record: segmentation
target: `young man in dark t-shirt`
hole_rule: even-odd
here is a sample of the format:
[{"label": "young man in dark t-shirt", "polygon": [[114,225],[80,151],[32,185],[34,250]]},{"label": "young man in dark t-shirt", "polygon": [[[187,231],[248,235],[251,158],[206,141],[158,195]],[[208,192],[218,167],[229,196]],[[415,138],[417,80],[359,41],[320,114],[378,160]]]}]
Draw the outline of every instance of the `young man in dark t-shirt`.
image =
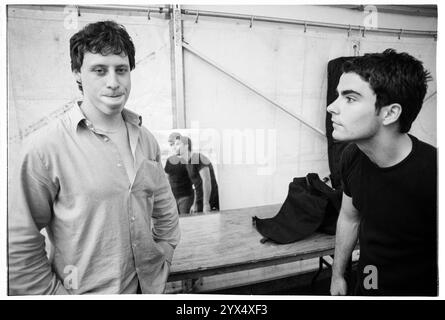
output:
[{"label": "young man in dark t-shirt", "polygon": [[164,169],[167,174],[171,187],[173,193],[177,204],[179,214],[189,214],[194,201],[194,192],[192,187],[192,183],[189,177],[186,166],[186,161],[177,155],[176,146],[175,141],[181,136],[178,132],[174,132],[169,136],[168,141],[173,151],[173,155],[168,158]]},{"label": "young man in dark t-shirt", "polygon": [[336,245],[331,284],[331,295],[346,295],[348,290],[344,275],[345,269],[358,238],[360,246],[360,256],[357,271],[357,285],[354,291],[355,295],[430,296],[437,295],[437,153],[435,148],[408,134],[411,125],[420,111],[430,77],[420,61],[405,53],[397,53],[391,48],[380,54],[367,54],[345,63],[337,89],[339,96],[327,109],[332,115],[334,140],[354,142],[343,151],[341,166],[344,191],[342,205],[337,225]]},{"label": "young man in dark t-shirt", "polygon": [[202,154],[198,153],[192,153],[192,143],[189,137],[182,136],[177,139],[177,151],[181,158],[186,161],[186,167],[189,177],[193,184],[195,191],[195,199],[191,211],[194,212],[202,212],[206,213],[212,211],[219,210],[219,200],[218,185],[215,176],[212,164],[208,158]]}]

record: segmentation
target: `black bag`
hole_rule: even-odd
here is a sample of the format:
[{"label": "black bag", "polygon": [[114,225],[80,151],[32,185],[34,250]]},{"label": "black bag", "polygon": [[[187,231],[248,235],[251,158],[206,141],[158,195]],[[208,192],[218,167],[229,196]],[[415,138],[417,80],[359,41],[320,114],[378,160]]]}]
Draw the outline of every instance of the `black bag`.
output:
[{"label": "black bag", "polygon": [[337,220],[341,204],[342,191],[333,189],[321,181],[317,173],[310,173],[305,177],[294,178],[289,187],[288,195],[286,199],[278,213],[275,217],[262,219],[255,216],[253,218],[254,223],[258,231],[262,235],[268,240],[272,240],[281,244],[294,242],[302,239],[312,234],[316,231],[323,232],[331,235],[335,234]]}]

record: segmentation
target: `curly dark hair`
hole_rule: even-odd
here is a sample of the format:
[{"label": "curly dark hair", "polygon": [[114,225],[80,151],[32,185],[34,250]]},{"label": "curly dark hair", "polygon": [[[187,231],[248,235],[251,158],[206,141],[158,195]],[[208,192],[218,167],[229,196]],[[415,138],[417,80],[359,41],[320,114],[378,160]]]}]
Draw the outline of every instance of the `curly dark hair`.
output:
[{"label": "curly dark hair", "polygon": [[358,74],[364,81],[368,82],[370,86],[376,95],[376,110],[379,111],[384,106],[394,103],[400,104],[402,108],[402,112],[399,119],[399,129],[401,133],[405,133],[409,131],[412,123],[416,118],[421,109],[425,95],[427,91],[427,82],[432,79],[430,73],[424,69],[422,62],[407,53],[398,53],[393,49],[387,49],[382,53],[376,53],[368,54],[348,60],[343,65],[343,72],[348,73],[352,72]]},{"label": "curly dark hair", "polygon": [[[135,48],[131,38],[127,32],[124,26],[120,25],[113,21],[101,21],[89,24],[70,38],[70,46],[71,68],[72,71],[80,71],[83,61],[85,52],[95,53],[99,53],[103,55],[115,54],[118,55],[124,54],[128,56],[131,71],[135,68]],[[79,89],[83,91],[81,84],[78,82]]]}]

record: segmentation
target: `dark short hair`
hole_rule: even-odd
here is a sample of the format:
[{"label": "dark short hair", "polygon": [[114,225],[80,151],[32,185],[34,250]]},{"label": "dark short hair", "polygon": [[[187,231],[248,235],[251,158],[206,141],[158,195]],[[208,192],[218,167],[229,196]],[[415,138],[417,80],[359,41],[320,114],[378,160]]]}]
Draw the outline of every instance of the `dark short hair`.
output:
[{"label": "dark short hair", "polygon": [[174,142],[174,141],[179,139],[181,136],[181,134],[177,132],[173,132],[169,135],[168,140],[170,142]]},{"label": "dark short hair", "polygon": [[416,118],[421,109],[427,89],[427,83],[431,78],[430,73],[424,69],[422,62],[407,53],[398,53],[393,49],[387,49],[382,53],[378,53],[368,54],[348,60],[343,64],[343,73],[355,73],[368,83],[376,95],[376,110],[379,111],[382,107],[396,102],[402,106],[402,111],[399,120],[399,128],[400,132],[405,133],[409,131],[412,123]]},{"label": "dark short hair", "polygon": [[[120,25],[113,21],[101,21],[89,24],[70,38],[70,46],[71,68],[72,71],[80,71],[83,61],[85,52],[89,52],[94,54],[99,53],[103,55],[115,54],[118,55],[125,54],[129,57],[130,70],[135,69],[135,48],[131,38],[127,32],[124,26]],[[82,87],[80,83],[78,83],[79,88],[82,92]]]}]

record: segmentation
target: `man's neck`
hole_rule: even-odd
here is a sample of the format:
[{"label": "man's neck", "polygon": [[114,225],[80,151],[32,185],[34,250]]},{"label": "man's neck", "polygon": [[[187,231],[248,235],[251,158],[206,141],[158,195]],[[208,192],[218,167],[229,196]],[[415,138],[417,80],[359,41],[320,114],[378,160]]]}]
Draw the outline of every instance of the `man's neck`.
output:
[{"label": "man's neck", "polygon": [[381,132],[369,140],[356,142],[358,148],[368,156],[368,158],[378,166],[382,168],[394,166],[406,158],[412,150],[412,142],[410,137],[405,132],[404,134],[396,132],[380,131]]},{"label": "man's neck", "polygon": [[81,103],[80,107],[83,113],[88,120],[92,123],[95,128],[100,129],[107,131],[112,131],[119,127],[123,119],[122,116],[122,112],[114,114],[107,115],[100,111],[95,107],[89,102],[89,101],[85,100]]}]

